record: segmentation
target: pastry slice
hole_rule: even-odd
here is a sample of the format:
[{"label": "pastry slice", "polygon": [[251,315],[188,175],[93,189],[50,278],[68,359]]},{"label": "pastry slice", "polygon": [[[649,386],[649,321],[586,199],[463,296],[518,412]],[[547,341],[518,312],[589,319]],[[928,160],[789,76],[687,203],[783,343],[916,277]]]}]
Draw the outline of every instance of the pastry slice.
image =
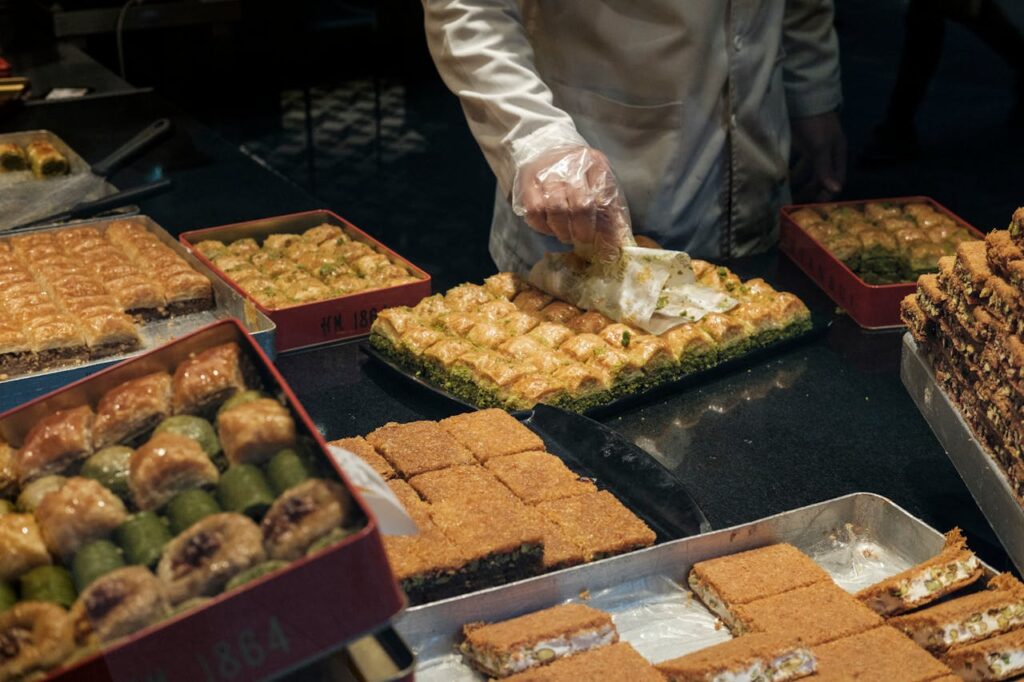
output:
[{"label": "pastry slice", "polygon": [[1016,677],[1024,673],[1024,629],[1017,629],[1004,634],[992,637],[970,644],[951,648],[942,659],[960,679],[969,681],[1004,680]]},{"label": "pastry slice", "polygon": [[1024,625],[1024,586],[1010,574],[1000,574],[989,581],[987,590],[950,600],[915,612],[892,618],[889,623],[909,636],[920,646],[937,653],[944,651],[955,645],[963,645],[1008,632]]},{"label": "pastry slice", "polygon": [[945,545],[939,554],[931,559],[858,592],[855,597],[881,615],[889,616],[915,609],[935,601],[976,581],[983,576],[984,570],[977,556],[967,548],[966,541],[959,529],[955,528],[946,534]]},{"label": "pastry slice", "polygon": [[135,505],[142,510],[159,509],[178,493],[194,488],[213,485],[219,480],[219,472],[197,441],[179,434],[166,431],[156,434],[148,441],[132,453],[129,462],[129,485]]},{"label": "pastry slice", "polygon": [[795,589],[734,607],[735,624],[732,628],[737,635],[752,632],[782,632],[799,638],[807,645],[814,646],[862,632],[883,624],[882,618],[862,604],[855,598],[831,582],[819,582],[808,586]]},{"label": "pastry slice", "polygon": [[234,343],[226,343],[200,352],[179,364],[174,373],[172,383],[172,405],[176,414],[198,414],[206,412],[218,406],[237,392],[244,391],[247,387],[246,375],[249,369],[243,359],[239,346]]},{"label": "pastry slice", "polygon": [[420,421],[403,424],[389,423],[367,435],[366,440],[404,477],[410,477],[433,470],[463,464],[474,464],[475,460],[470,452],[435,422]]},{"label": "pastry slice", "polygon": [[410,484],[428,503],[447,501],[464,501],[470,505],[479,500],[487,500],[515,504],[517,500],[510,490],[491,472],[477,465],[460,465],[432,471],[415,476],[408,480]]},{"label": "pastry slice", "polygon": [[156,372],[123,383],[107,392],[98,402],[94,430],[94,439],[97,449],[111,445],[128,443],[151,430],[161,421],[171,415],[171,376],[166,372]]},{"label": "pastry slice", "polygon": [[736,625],[735,610],[742,605],[761,599],[818,583],[832,585],[831,577],[808,556],[793,546],[785,543],[780,543],[696,563],[691,570],[688,577],[689,586],[705,605],[731,628]]},{"label": "pastry slice", "polygon": [[14,460],[15,471],[22,485],[41,476],[62,472],[76,461],[86,458],[93,452],[93,428],[95,415],[89,406],[84,405],[74,408],[57,411],[37,422],[25,437],[22,447],[16,454]]},{"label": "pastry slice", "polygon": [[384,479],[389,480],[395,478],[397,474],[388,462],[361,436],[342,439],[329,442],[328,444],[344,449],[357,455]]},{"label": "pastry slice", "polygon": [[649,546],[655,543],[656,535],[652,530],[608,491],[598,491],[581,495],[542,502],[536,505],[537,509],[556,524],[563,528],[572,539],[583,548],[588,561],[595,560]]},{"label": "pastry slice", "polygon": [[550,665],[519,673],[506,679],[510,682],[578,682],[582,680],[626,680],[630,682],[664,682],[663,675],[629,644],[625,642],[619,642],[556,661]]},{"label": "pastry slice", "polygon": [[463,627],[464,640],[459,648],[468,663],[483,674],[496,678],[503,678],[525,670],[549,664],[556,660],[618,642],[618,634],[609,614],[582,604],[564,604],[493,624],[475,623]]},{"label": "pastry slice", "polygon": [[534,504],[539,502],[595,492],[597,488],[590,479],[583,478],[572,471],[557,456],[544,452],[531,451],[489,459],[485,466],[520,499],[527,504]]},{"label": "pastry slice", "polygon": [[851,679],[884,682],[928,682],[943,678],[951,673],[949,668],[891,627],[881,626],[815,647],[811,650],[817,659],[818,672],[812,679],[816,682],[844,682]]},{"label": "pastry slice", "polygon": [[227,409],[217,416],[218,433],[226,457],[231,464],[250,463],[260,463],[268,459],[280,450],[291,447],[295,444],[296,434],[295,423],[288,409],[272,398],[262,398]]},{"label": "pastry slice", "polygon": [[798,679],[812,674],[816,671],[817,663],[811,651],[797,640],[783,633],[754,633],[715,645],[657,665],[657,669],[663,674],[668,682],[737,682],[741,680],[764,682],[781,682]]},{"label": "pastry slice", "polygon": [[24,150],[19,146],[12,142],[0,143],[0,172],[22,171],[28,169],[29,166],[27,157]]},{"label": "pastry slice", "polygon": [[38,178],[45,178],[67,174],[71,168],[67,158],[53,145],[43,140],[36,140],[26,145],[26,152],[31,169]]},{"label": "pastry slice", "polygon": [[499,409],[488,409],[452,416],[438,423],[453,438],[469,450],[480,462],[485,462],[493,458],[528,451],[544,450],[544,444],[540,437],[509,414]]}]

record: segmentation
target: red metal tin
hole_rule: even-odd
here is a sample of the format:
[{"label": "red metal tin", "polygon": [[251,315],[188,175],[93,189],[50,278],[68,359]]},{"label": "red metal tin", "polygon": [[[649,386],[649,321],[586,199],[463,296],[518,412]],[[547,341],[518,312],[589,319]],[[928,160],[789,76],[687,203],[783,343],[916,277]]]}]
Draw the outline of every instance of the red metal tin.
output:
[{"label": "red metal tin", "polygon": [[358,292],[331,299],[271,310],[253,300],[254,305],[277,324],[277,349],[281,351],[330,342],[368,334],[377,313],[386,308],[405,305],[412,306],[431,293],[431,280],[428,274],[380,242],[331,211],[316,210],[229,225],[183,232],[178,239],[199,259],[232,287],[252,300],[241,286],[193,247],[202,240],[212,239],[227,242],[249,237],[261,242],[272,233],[299,233],[324,223],[340,226],[352,237],[370,245],[408,268],[420,280],[396,286]]},{"label": "red metal tin", "polygon": [[0,415],[0,437],[17,446],[32,424],[53,411],[87,402],[94,405],[107,390],[127,380],[162,369],[171,370],[193,352],[234,340],[251,359],[266,387],[280,390],[292,412],[298,431],[312,438],[350,492],[366,519],[365,527],[329,549],[293,562],[280,573],[273,573],[217,597],[206,604],[139,631],[94,654],[53,672],[51,679],[142,681],[194,680],[207,681],[269,678],[315,659],[381,627],[404,608],[404,599],[391,574],[376,522],[359,495],[327,453],[324,441],[283,377],[235,318],[219,321],[154,350],[101,371]]},{"label": "red metal tin", "polygon": [[959,225],[968,229],[979,239],[984,239],[984,234],[930,197],[922,196],[910,196],[882,199],[871,199],[820,204],[804,204],[783,206],[780,211],[780,250],[788,256],[852,318],[861,326],[870,329],[879,329],[903,326],[899,314],[901,300],[916,290],[916,282],[876,285],[867,283],[836,257],[820,242],[797,225],[791,218],[791,213],[804,208],[816,209],[825,206],[861,206],[870,202],[878,202],[899,204],[924,203],[956,221]]}]

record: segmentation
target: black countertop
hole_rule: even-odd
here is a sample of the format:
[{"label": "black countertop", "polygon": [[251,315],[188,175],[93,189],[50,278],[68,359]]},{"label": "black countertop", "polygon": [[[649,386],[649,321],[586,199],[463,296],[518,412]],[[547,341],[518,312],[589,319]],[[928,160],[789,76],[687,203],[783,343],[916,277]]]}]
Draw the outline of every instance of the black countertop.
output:
[{"label": "black countertop", "polygon": [[[900,333],[863,331],[841,316],[824,335],[763,362],[731,371],[698,387],[655,400],[602,420],[658,458],[682,480],[715,529],[857,491],[882,494],[942,531],[959,524],[983,558],[1002,570],[1012,567],[978,508],[900,382],[898,372]],[[167,175],[177,183],[172,193],[143,202],[142,210],[172,232],[321,207],[322,203],[151,93],[25,107],[0,120],[2,130],[51,128],[92,162],[154,118],[170,115],[176,126],[175,136],[113,179],[121,187]],[[457,409],[394,376],[365,356],[358,341],[284,354],[276,362],[323,433],[330,439],[365,433],[386,422],[441,418]],[[745,276],[761,275],[780,288],[790,289],[815,306],[831,306],[824,297],[786,258],[771,254],[729,265]],[[454,282],[480,271],[480,263],[461,263],[456,255],[433,273],[441,282]],[[417,263],[417,252],[404,253]]]}]

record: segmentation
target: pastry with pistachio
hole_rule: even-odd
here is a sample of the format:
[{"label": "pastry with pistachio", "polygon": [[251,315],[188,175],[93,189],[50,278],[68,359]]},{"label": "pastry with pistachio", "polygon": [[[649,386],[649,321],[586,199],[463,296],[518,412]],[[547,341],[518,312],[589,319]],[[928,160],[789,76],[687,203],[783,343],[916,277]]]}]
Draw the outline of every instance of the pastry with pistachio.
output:
[{"label": "pastry with pistachio", "polygon": [[619,635],[609,614],[582,604],[564,604],[493,624],[475,623],[465,625],[463,629],[464,639],[459,648],[466,661],[478,671],[493,678],[501,678],[549,664],[556,660],[617,642]]},{"label": "pastry with pistachio", "polygon": [[[528,409],[538,403],[555,404],[574,411],[583,411],[717,365],[762,347],[806,332],[811,326],[809,309],[793,294],[777,291],[760,279],[744,281],[726,268],[695,260],[691,262],[697,283],[733,297],[738,305],[726,312],[713,312],[696,321],[685,322],[657,336],[553,298],[510,272],[490,276],[482,285],[462,284],[442,294],[427,297],[414,307],[392,307],[379,313],[371,329],[370,344],[404,368],[476,407],[498,407],[509,410]],[[483,459],[511,452],[490,452],[485,441],[468,429],[464,439],[458,432],[455,436]],[[463,430],[456,422],[453,433]]]},{"label": "pastry with pistachio", "polygon": [[976,581],[984,575],[984,568],[976,555],[967,548],[965,538],[957,527],[946,534],[945,544],[941,552],[931,559],[858,592],[857,598],[881,615],[889,616],[915,609],[935,601]]},{"label": "pastry with pistachio", "polygon": [[887,622],[909,636],[920,646],[934,653],[940,653],[955,645],[963,645],[1017,629],[1024,626],[1024,585],[1007,572],[996,576],[989,581],[986,590],[953,599],[907,614],[892,618]]},{"label": "pastry with pistachio", "polygon": [[250,238],[239,239],[227,244],[216,240],[203,240],[194,247],[250,296],[263,306],[274,309],[324,300],[366,290],[399,285],[419,280],[408,267],[346,232],[342,227],[324,223],[300,233],[279,233],[268,235],[261,244]]}]

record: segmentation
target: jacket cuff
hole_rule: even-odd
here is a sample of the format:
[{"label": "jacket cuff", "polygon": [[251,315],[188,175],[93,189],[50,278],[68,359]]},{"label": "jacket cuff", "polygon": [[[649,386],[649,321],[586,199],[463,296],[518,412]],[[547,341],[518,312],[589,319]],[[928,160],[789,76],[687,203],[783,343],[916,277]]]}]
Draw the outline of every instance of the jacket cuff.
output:
[{"label": "jacket cuff", "polygon": [[801,118],[813,116],[838,110],[842,104],[843,99],[840,85],[836,84],[823,87],[819,86],[813,89],[804,90],[795,88],[786,90],[786,99],[789,118]]}]

